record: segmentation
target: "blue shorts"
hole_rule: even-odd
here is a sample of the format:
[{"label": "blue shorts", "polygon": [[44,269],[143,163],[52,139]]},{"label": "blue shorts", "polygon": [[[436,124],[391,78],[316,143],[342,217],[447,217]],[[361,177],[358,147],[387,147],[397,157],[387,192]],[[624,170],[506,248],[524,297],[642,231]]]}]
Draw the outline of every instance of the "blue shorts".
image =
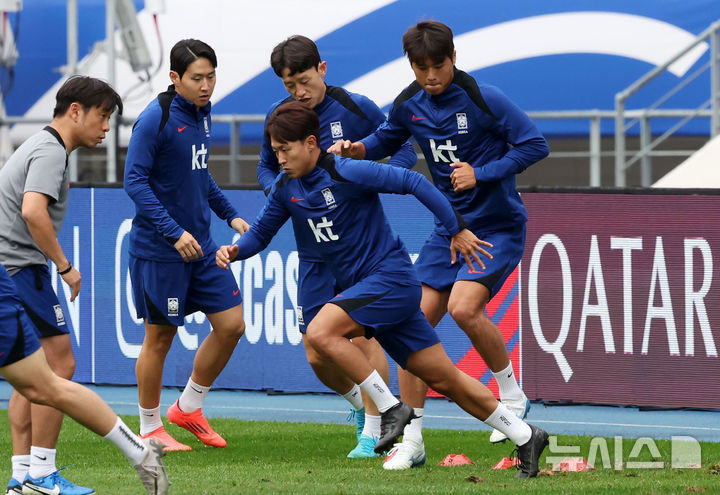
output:
[{"label": "blue shorts", "polygon": [[36,328],[40,338],[69,334],[72,329],[71,321],[66,319],[57,296],[52,286],[48,265],[32,265],[21,270],[13,275],[12,280],[17,288],[17,292],[25,310]]},{"label": "blue shorts", "polygon": [[476,262],[474,270],[469,269],[463,257],[459,255],[455,264],[450,264],[450,236],[433,232],[422,248],[414,265],[417,276],[422,283],[438,291],[445,291],[450,290],[455,282],[464,280],[477,282],[490,289],[490,299],[498,292],[507,278],[511,274],[522,259],[525,241],[525,223],[516,229],[493,231],[474,231],[475,235],[482,240],[490,242],[495,247],[486,249],[493,255],[493,260],[481,256],[486,268],[480,272]]},{"label": "blue shorts", "polygon": [[427,348],[440,342],[436,333],[420,310],[421,286],[411,273],[392,274],[376,273],[366,278],[336,296],[330,302],[342,308],[356,322],[365,327],[365,337],[370,338],[374,337],[391,357],[402,367],[406,366],[408,356],[417,351]]},{"label": "blue shorts", "polygon": [[37,331],[24,309],[21,301],[17,293],[15,285],[5,269],[0,264],[0,367],[7,366],[21,360],[37,351],[41,346],[37,335]]},{"label": "blue shorts", "polygon": [[321,308],[325,304],[337,294],[340,290],[335,284],[335,279],[327,264],[323,262],[305,261],[301,259],[299,263],[298,288],[298,307],[297,311],[298,317],[299,329],[301,333],[305,334],[309,324]]},{"label": "blue shorts", "polygon": [[207,315],[223,311],[242,304],[242,297],[231,270],[224,270],[217,266],[214,254],[189,263],[181,262],[159,262],[129,256],[129,267],[138,318],[145,318],[148,323],[162,325],[183,326],[185,316],[200,310]]}]

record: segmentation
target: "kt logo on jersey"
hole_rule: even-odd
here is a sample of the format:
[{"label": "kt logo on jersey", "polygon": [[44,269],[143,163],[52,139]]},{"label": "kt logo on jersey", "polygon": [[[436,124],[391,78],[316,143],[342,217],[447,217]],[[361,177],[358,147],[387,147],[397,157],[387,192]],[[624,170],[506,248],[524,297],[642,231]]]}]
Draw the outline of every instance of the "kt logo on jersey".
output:
[{"label": "kt logo on jersey", "polygon": [[199,150],[194,143],[192,146],[192,170],[201,169],[206,169],[207,167],[206,156],[207,158],[208,149],[206,149],[203,142]]},{"label": "kt logo on jersey", "polygon": [[315,237],[317,243],[335,241],[339,239],[339,236],[332,231],[333,223],[332,221],[328,221],[324,215],[318,223],[313,223],[312,219],[308,217],[308,223]]}]

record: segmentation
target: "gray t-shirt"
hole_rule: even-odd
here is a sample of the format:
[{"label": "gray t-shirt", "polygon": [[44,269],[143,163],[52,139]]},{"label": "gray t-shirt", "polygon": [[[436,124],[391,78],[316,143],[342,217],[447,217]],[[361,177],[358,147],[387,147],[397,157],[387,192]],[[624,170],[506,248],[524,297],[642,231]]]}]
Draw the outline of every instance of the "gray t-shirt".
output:
[{"label": "gray t-shirt", "polygon": [[0,170],[0,261],[11,275],[28,266],[47,263],[47,257],[34,241],[22,216],[22,200],[25,192],[38,192],[46,195],[51,199],[48,206],[48,211],[56,236],[60,229],[66,212],[68,195],[68,177],[66,148],[60,142],[59,135],[52,134],[47,127],[26,140],[12,155]]}]

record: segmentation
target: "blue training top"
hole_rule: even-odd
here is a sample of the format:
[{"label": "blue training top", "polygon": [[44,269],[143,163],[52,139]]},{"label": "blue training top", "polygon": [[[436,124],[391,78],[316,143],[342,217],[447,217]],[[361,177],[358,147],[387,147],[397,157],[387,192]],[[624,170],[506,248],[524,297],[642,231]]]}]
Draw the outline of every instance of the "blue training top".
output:
[{"label": "blue training top", "polygon": [[[385,121],[385,115],[374,102],[365,96],[348,92],[342,88],[327,85],[325,97],[314,109],[320,121],[318,140],[321,149],[327,149],[338,139],[358,140],[370,134]],[[257,170],[258,181],[267,194],[272,186],[281,169],[268,139],[264,138]],[[300,258],[306,261],[317,262],[321,261],[313,253],[314,238],[304,228],[299,228],[293,218],[293,227]],[[404,142],[390,159],[389,164],[411,169],[417,161],[417,155],[410,142]],[[291,97],[275,103],[269,110],[268,117],[280,104],[295,100]],[[301,249],[305,245],[310,249]],[[384,155],[377,158],[383,158],[388,155]]]},{"label": "blue training top", "polygon": [[229,221],[240,216],[216,184],[208,169],[211,127],[210,103],[199,109],[194,104],[175,92],[172,85],[167,92],[161,94],[147,106],[135,122],[126,158],[124,183],[125,190],[135,204],[136,213],[130,234],[130,254],[138,258],[159,261],[182,261],[182,257],[173,246],[185,230],[199,242],[205,256],[213,255],[218,248],[210,236],[211,208],[219,218]]},{"label": "blue training top", "polygon": [[291,180],[284,171],[277,178],[262,210],[248,232],[237,241],[239,248],[238,259],[245,259],[264,249],[278,230],[290,216],[314,240],[312,245],[299,246],[299,250],[310,249],[330,267],[339,287],[343,290],[354,285],[369,275],[378,271],[388,272],[416,280],[411,262],[404,244],[388,224],[378,194],[382,192],[414,195],[437,216],[450,234],[455,236],[464,226],[464,222],[447,201],[421,174],[405,169],[365,160],[357,161],[322,152],[315,167],[306,176]]},{"label": "blue training top", "polygon": [[[412,135],[422,149],[436,186],[466,220],[471,230],[497,230],[516,226],[527,221],[527,214],[515,186],[515,175],[548,155],[549,149],[545,139],[526,114],[495,87],[478,83],[465,72],[455,69],[453,81],[445,91],[438,95],[430,95],[415,81],[397,97],[386,122],[371,135],[361,140],[366,149],[366,160],[384,156],[396,149]],[[467,191],[454,192],[450,179],[454,162],[467,162],[472,165],[478,182],[475,188]],[[442,225],[436,223],[442,233]]]}]

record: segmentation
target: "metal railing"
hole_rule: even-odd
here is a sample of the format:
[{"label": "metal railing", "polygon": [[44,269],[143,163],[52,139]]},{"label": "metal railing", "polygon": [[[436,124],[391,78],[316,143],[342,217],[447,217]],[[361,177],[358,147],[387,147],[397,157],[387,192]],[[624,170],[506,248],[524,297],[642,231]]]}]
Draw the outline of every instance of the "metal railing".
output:
[{"label": "metal railing", "polygon": [[[603,150],[601,144],[604,125],[616,121],[616,112],[609,110],[572,110],[568,111],[532,111],[527,113],[535,122],[564,120],[573,121],[584,121],[588,123],[587,133],[588,145],[586,150],[568,151],[551,151],[550,159],[574,159],[578,161],[571,166],[576,166],[586,161],[589,172],[589,187],[600,187],[602,158],[611,159],[616,153],[609,149]],[[242,125],[263,123],[266,115],[258,114],[221,114],[213,116],[213,123],[229,124],[229,139],[226,153],[213,151],[213,163],[227,165],[228,169],[228,185],[242,185],[242,167],[253,167],[252,171],[244,174],[251,177],[254,186],[255,167],[259,158],[257,153],[243,152],[249,147],[243,144]],[[679,118],[684,119],[690,117],[712,119],[711,110],[683,109],[665,110],[661,109],[624,111],[624,117],[639,121],[641,130],[640,139],[641,143],[649,143],[651,119],[668,118]],[[643,185],[647,183],[651,175],[651,157],[689,157],[696,149],[645,150],[640,160]],[[9,116],[0,119],[0,127],[17,123],[46,125],[49,119]],[[92,162],[96,166],[101,166],[107,159],[98,154],[81,154],[79,161],[85,164]],[[133,125],[135,119],[124,116],[120,120],[119,125],[128,127]],[[72,180],[78,180],[77,163],[70,162]],[[118,158],[122,159],[123,153],[117,153]],[[643,152],[642,147],[637,153]],[[420,155],[419,160],[425,159]]]},{"label": "metal railing", "polygon": [[[626,170],[637,162],[641,162],[641,182],[643,186],[651,186],[651,158],[654,154],[654,150],[693,118],[707,116],[711,119],[710,136],[715,137],[720,131],[720,96],[719,49],[720,21],[716,21],[685,48],[667,61],[652,70],[615,96],[615,186],[626,187]],[[708,61],[691,74],[685,77],[652,104],[645,109],[633,111],[626,110],[627,100],[662,74],[675,62],[706,41],[710,41],[710,56]],[[689,110],[671,110],[662,110],[658,108],[703,74],[710,71],[710,98],[695,109]],[[680,119],[659,136],[652,140],[651,119],[656,117],[676,117]],[[628,130],[640,123],[640,150],[628,158],[628,151],[626,147],[626,138]]]}]

